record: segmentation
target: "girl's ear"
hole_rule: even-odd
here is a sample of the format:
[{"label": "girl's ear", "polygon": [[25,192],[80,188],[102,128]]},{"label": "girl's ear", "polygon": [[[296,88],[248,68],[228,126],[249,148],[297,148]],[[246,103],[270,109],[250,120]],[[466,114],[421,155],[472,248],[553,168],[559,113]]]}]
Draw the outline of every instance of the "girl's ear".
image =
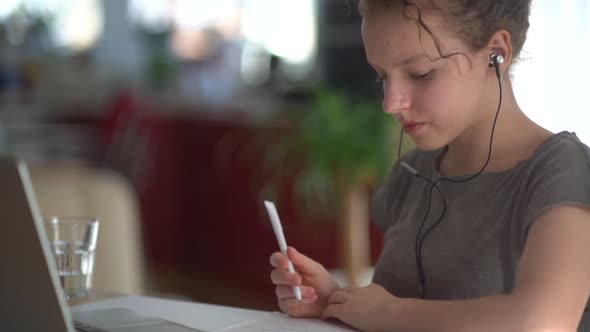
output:
[{"label": "girl's ear", "polygon": [[506,68],[509,67],[513,60],[513,50],[510,31],[504,30],[499,30],[492,36],[488,44],[487,48],[490,54],[498,54],[504,56],[504,61],[501,65],[502,68]]}]

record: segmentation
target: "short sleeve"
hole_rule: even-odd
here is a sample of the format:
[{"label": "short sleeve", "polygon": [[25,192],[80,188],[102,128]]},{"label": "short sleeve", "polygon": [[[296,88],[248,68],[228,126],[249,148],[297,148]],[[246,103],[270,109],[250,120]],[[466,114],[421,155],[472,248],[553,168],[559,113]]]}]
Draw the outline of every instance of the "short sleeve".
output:
[{"label": "short sleeve", "polygon": [[572,133],[560,133],[546,148],[539,152],[531,164],[526,181],[526,205],[524,211],[524,228],[522,233],[524,242],[533,222],[545,211],[551,208],[562,205],[571,205],[583,207],[590,207],[590,149]]}]

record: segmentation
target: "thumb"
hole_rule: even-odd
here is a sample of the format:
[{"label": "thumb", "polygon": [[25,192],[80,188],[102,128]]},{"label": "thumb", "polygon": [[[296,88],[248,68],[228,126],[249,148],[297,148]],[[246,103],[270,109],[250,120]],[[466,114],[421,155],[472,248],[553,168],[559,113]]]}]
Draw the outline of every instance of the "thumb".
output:
[{"label": "thumb", "polygon": [[315,261],[310,258],[299,252],[293,247],[288,247],[287,254],[289,259],[293,264],[296,270],[301,274],[310,275],[310,276],[315,274],[321,269],[321,265]]}]

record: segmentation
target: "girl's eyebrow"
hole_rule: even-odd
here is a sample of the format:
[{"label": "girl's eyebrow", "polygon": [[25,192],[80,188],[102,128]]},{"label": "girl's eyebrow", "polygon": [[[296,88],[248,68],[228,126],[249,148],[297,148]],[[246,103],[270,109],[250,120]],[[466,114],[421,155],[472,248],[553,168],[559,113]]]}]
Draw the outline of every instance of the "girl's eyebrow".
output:
[{"label": "girl's eyebrow", "polygon": [[[423,58],[427,58],[430,59],[428,56],[428,55],[421,53],[423,54],[417,54],[406,58],[400,62],[398,63],[394,63],[391,65],[397,66],[410,64],[410,63],[414,62]],[[369,65],[370,65],[375,68],[378,68],[378,66],[375,66],[373,63],[369,62],[368,61]]]},{"label": "girl's eyebrow", "polygon": [[428,58],[429,58],[426,54],[422,53],[421,54],[417,54],[409,57],[394,65],[404,65],[408,64],[425,57]]}]

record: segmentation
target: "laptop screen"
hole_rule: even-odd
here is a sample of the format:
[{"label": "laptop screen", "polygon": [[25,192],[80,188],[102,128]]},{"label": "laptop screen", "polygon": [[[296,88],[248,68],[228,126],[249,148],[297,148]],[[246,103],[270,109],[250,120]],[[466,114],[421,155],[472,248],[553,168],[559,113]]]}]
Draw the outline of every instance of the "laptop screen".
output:
[{"label": "laptop screen", "polygon": [[45,236],[45,231],[32,187],[27,167],[24,162],[5,157],[0,157],[0,304],[0,322],[2,322],[2,330],[11,331],[73,331],[70,315],[65,302],[55,269],[50,267],[54,266],[53,257],[50,253],[49,244]]}]

